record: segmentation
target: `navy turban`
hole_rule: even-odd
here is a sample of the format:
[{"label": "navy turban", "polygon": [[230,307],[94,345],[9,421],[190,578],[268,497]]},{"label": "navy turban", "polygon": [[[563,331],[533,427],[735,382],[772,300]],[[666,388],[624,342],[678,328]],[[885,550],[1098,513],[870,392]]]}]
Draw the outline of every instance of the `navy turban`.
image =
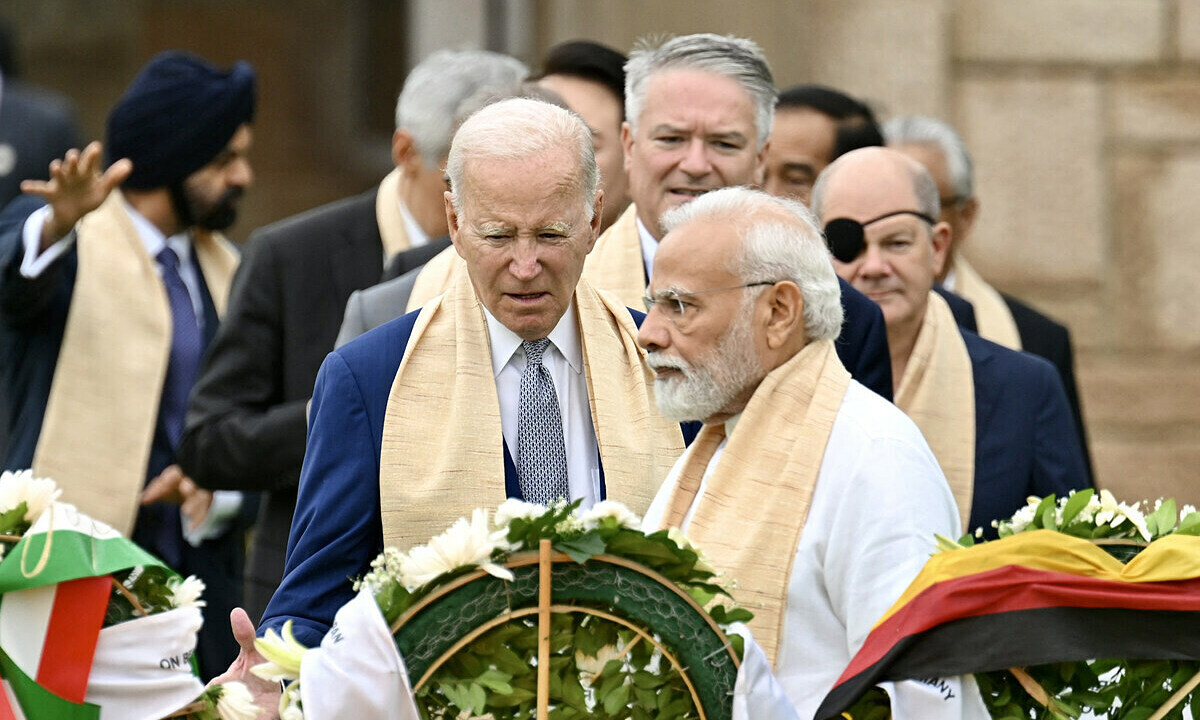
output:
[{"label": "navy turban", "polygon": [[224,149],[238,128],[253,118],[255,107],[255,74],[248,62],[237,62],[227,72],[194,55],[178,51],[166,51],[154,57],[136,77],[110,113],[107,121],[106,164],[128,157],[133,163],[133,172],[122,186],[133,189],[149,189],[168,186],[184,179],[210,162]]}]

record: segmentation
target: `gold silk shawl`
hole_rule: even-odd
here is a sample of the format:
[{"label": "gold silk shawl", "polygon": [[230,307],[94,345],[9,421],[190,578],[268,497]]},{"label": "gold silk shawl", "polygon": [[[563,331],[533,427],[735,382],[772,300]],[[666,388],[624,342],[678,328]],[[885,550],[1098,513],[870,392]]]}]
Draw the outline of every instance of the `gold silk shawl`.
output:
[{"label": "gold silk shawl", "polygon": [[955,283],[955,293],[972,303],[977,320],[978,334],[987,339],[1015,350],[1022,350],[1022,345],[1018,328],[1008,306],[999,292],[986,282],[962,256],[958,255],[954,261]]},{"label": "gold silk shawl", "polygon": [[737,599],[755,614],[749,625],[773,666],[782,640],[788,590],[793,564],[832,427],[851,378],[836,356],[832,340],[814,341],[763,380],[742,414],[698,500],[694,497],[711,456],[698,458],[696,450],[705,447],[707,435],[722,432],[722,428],[705,425],[684,462],[660,527],[680,526],[694,500],[695,511],[685,533],[711,560],[713,565],[738,583]]},{"label": "gold silk shawl", "polygon": [[946,301],[931,290],[924,319],[901,381],[895,393],[895,404],[913,420],[927,441],[949,483],[959,509],[963,528],[967,529],[973,497],[976,423],[973,372],[966,346]]},{"label": "gold silk shawl", "polygon": [[[445,294],[426,305],[418,316],[391,390],[385,416],[380,465],[381,512],[385,545],[408,549],[442,532],[457,517],[469,517],[474,508],[493,508],[505,499],[502,430],[486,319],[465,272]],[[636,342],[637,328],[626,309],[580,280],[575,299],[591,413],[605,477],[608,498],[622,502],[639,514],[644,512],[684,446],[680,427],[658,414],[652,391],[653,377]]]},{"label": "gold silk shawl", "polygon": [[[148,255],[118,191],[113,191],[100,207],[83,218],[76,228],[78,270],[57,365],[33,462],[33,475],[53,478],[63,490],[63,499],[128,536],[132,531],[144,483],[172,341],[172,321],[167,294],[153,258]],[[218,235],[194,232],[194,251],[218,314],[223,315],[238,256],[227,241]]]},{"label": "gold silk shawl", "polygon": [[600,236],[585,261],[583,276],[593,287],[612,293],[629,307],[641,308],[646,288],[646,271],[637,224],[637,207],[631,203],[624,213]]},{"label": "gold silk shawl", "polygon": [[411,245],[400,209],[399,183],[401,178],[401,171],[397,168],[390,172],[380,183],[376,196],[376,213],[384,254],[385,262],[399,252],[409,249]]},{"label": "gold silk shawl", "polygon": [[422,308],[432,300],[447,291],[459,277],[467,279],[466,264],[452,244],[430,259],[420,270],[413,286],[405,312],[407,313]]}]

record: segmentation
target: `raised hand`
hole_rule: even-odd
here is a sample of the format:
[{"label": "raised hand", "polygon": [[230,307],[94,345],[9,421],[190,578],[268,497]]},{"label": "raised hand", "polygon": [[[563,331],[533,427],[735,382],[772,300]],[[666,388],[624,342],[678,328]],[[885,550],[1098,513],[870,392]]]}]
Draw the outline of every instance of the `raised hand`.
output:
[{"label": "raised hand", "polygon": [[63,159],[52,161],[49,167],[50,177],[49,181],[26,180],[21,183],[21,191],[45,198],[51,209],[51,214],[43,227],[41,246],[42,251],[66,235],[83,216],[99,207],[111,191],[125,180],[132,171],[132,163],[127,159],[118,160],[101,174],[102,146],[100,142],[92,142],[81,152],[76,149],[69,150]]}]

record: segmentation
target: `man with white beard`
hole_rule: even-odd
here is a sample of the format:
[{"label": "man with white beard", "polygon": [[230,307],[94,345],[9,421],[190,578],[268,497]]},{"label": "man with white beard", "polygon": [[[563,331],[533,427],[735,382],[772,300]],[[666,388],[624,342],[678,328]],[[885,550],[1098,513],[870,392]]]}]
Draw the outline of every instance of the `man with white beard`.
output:
[{"label": "man with white beard", "polygon": [[[678,526],[704,551],[717,569],[738,584],[737,599],[756,614],[749,626],[756,642],[750,643],[735,699],[750,717],[764,717],[771,692],[762,693],[767,666],[799,717],[810,718],[875,623],[915,577],[934,548],[935,534],[958,536],[957,509],[939,466],[915,425],[902,412],[849,377],[832,346],[842,320],[838,283],[816,223],[804,206],[742,187],[711,192],[669,213],[664,220],[666,234],[657,251],[639,339],[656,374],[655,391],[660,410],[671,419],[705,421],[699,437],[674,466],[645,516],[646,528]],[[948,679],[887,684],[895,717],[988,717],[972,680]]]}]

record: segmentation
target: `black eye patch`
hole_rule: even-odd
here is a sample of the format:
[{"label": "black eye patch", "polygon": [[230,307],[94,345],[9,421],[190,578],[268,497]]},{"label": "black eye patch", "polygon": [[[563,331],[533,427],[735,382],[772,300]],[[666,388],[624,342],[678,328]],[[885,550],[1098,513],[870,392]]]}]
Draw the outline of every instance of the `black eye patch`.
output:
[{"label": "black eye patch", "polygon": [[833,257],[844,263],[849,263],[855,260],[865,249],[865,236],[864,225],[854,220],[846,218],[838,218],[826,223],[824,230],[826,242]]},{"label": "black eye patch", "polygon": [[834,258],[844,263],[850,263],[860,256],[865,249],[865,227],[888,218],[900,215],[911,215],[920,219],[932,227],[937,221],[927,215],[913,210],[900,210],[890,212],[863,223],[847,218],[835,218],[824,225],[824,233],[827,245]]}]

